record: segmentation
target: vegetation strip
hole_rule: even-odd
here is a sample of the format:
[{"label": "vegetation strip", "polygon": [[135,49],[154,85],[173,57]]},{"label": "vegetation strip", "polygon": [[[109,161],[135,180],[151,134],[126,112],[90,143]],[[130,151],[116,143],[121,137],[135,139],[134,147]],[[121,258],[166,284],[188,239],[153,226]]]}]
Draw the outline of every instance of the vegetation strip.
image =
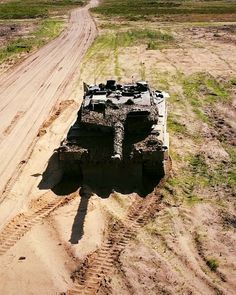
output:
[{"label": "vegetation strip", "polygon": [[236,4],[232,1],[220,1],[212,0],[194,1],[190,0],[184,1],[179,0],[165,1],[159,1],[139,0],[135,1],[129,0],[103,0],[100,6],[93,9],[94,12],[102,14],[106,16],[114,16],[121,17],[134,21],[143,19],[147,20],[151,17],[166,16],[171,15],[175,17],[176,16],[180,15],[185,17],[187,15],[210,15],[215,16],[225,14],[236,14]]},{"label": "vegetation strip", "polygon": [[47,18],[52,15],[57,15],[62,14],[70,9],[83,5],[86,2],[82,0],[59,0],[55,1],[45,0],[41,1],[29,0],[18,0],[16,1],[12,1],[0,3],[0,19],[28,19],[43,18]]}]

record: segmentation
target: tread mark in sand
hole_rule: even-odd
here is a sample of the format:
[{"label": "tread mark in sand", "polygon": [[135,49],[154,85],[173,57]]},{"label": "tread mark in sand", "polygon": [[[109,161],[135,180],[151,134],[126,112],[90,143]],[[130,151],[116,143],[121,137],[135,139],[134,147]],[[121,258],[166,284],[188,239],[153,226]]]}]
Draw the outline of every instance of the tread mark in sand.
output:
[{"label": "tread mark in sand", "polygon": [[17,241],[21,239],[30,229],[53,211],[62,206],[66,204],[75,198],[76,194],[71,194],[70,196],[52,201],[48,204],[40,207],[36,210],[32,212],[20,213],[7,224],[0,233],[0,256],[6,252],[17,243]]},{"label": "tread mark in sand", "polygon": [[100,249],[96,253],[92,254],[92,259],[87,258],[80,269],[75,272],[73,287],[67,291],[66,295],[72,295],[81,294],[92,295],[96,294],[104,288],[109,288],[109,282],[105,279],[110,276],[119,257],[122,251],[129,242],[132,237],[134,237],[136,230],[146,224],[152,216],[154,216],[156,212],[161,210],[165,207],[161,202],[161,195],[160,190],[169,176],[171,169],[171,158],[167,165],[166,174],[160,182],[157,188],[149,195],[147,197],[131,206],[126,218],[122,221],[116,221],[113,225],[110,233],[107,238],[103,243]]}]

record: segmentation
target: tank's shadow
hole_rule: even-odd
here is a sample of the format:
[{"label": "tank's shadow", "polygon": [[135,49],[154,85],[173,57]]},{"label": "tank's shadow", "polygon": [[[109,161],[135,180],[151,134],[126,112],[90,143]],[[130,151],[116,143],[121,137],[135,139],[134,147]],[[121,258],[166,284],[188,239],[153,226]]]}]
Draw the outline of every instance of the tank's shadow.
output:
[{"label": "tank's shadow", "polygon": [[65,176],[59,165],[58,156],[55,152],[50,158],[46,169],[42,175],[42,179],[37,187],[42,190],[50,190],[58,196],[67,196],[70,194],[79,190],[79,193],[81,197],[77,212],[74,219],[71,231],[70,242],[72,244],[77,244],[83,236],[84,232],[84,224],[85,218],[87,214],[88,205],[90,197],[95,194],[102,198],[108,198],[112,192],[117,191],[124,194],[127,194],[135,192],[144,197],[148,194],[152,192],[158,183],[158,180],[152,181],[147,182],[145,187],[141,184],[136,183],[135,188],[132,182],[130,186],[128,180],[118,185],[111,184],[107,181],[102,183],[100,182],[97,183],[95,178],[91,179],[90,183],[85,183],[78,177],[74,175]]},{"label": "tank's shadow", "polygon": [[86,184],[82,179],[76,175],[63,175],[63,171],[60,167],[57,153],[53,153],[48,162],[47,168],[42,175],[42,179],[39,184],[37,188],[44,190],[51,189],[57,196],[65,196],[74,192],[78,190],[82,186],[90,188],[91,193],[95,194],[102,198],[108,198],[111,193],[115,190],[123,194],[137,193],[142,197],[144,197],[153,191],[156,186],[158,185],[159,181],[158,177],[155,179],[149,177],[149,178],[144,179],[144,182],[138,182],[133,181],[127,177],[124,178],[124,180],[117,183],[111,182],[107,179],[101,181],[100,177],[96,177],[96,170],[99,175],[99,170],[96,166],[92,179],[86,179]]},{"label": "tank's shadow", "polygon": [[71,236],[69,242],[72,244],[78,244],[79,240],[83,237],[84,233],[84,224],[85,218],[87,214],[88,205],[90,197],[93,195],[92,191],[88,188],[84,186],[82,186],[79,192],[81,197],[78,209],[74,219],[71,231]]}]

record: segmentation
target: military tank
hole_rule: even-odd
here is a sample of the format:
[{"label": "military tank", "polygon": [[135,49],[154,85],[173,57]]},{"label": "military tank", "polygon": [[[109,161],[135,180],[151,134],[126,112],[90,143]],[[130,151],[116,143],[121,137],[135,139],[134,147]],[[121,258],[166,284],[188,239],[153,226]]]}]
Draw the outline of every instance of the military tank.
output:
[{"label": "military tank", "polygon": [[75,122],[71,127],[66,138],[62,141],[60,146],[57,151],[60,165],[66,175],[77,177],[82,183],[93,187],[97,186],[104,187],[108,186],[118,190],[123,188],[125,192],[132,191],[145,191],[154,187],[165,174],[165,164],[168,159],[169,137],[166,127],[167,115],[166,100],[169,96],[167,92],[151,89],[146,81],[140,81],[127,84],[119,84],[114,80],[108,80],[106,84],[92,85],[88,85],[84,83],[84,97]]}]

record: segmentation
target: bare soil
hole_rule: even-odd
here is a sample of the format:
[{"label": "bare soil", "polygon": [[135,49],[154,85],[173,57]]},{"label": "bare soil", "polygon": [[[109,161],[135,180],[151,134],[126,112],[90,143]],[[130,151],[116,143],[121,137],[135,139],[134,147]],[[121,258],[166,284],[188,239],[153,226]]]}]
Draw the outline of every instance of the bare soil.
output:
[{"label": "bare soil", "polygon": [[[22,21],[1,21],[0,24],[0,49],[7,47],[11,42],[24,38],[26,39],[32,37],[32,34],[36,31],[39,26],[37,21],[30,21],[28,20],[24,21],[20,20]],[[0,64],[0,73],[2,73],[7,70],[11,67],[18,61],[19,61],[28,55],[29,54],[27,51],[23,53],[23,52],[16,55],[12,58],[8,58],[6,62]]]},{"label": "bare soil", "polygon": [[25,22],[21,21],[20,23],[18,20],[18,22],[0,23],[0,42],[1,46],[3,46],[9,42],[11,40],[26,36],[33,32],[35,30],[36,26],[37,25],[32,22]]},{"label": "bare soil", "polygon": [[[15,164],[19,164],[27,151],[29,146],[37,134],[40,127],[47,117],[50,111],[57,101],[67,99],[72,92],[72,88],[75,82],[81,60],[86,50],[90,45],[94,38],[96,33],[95,25],[91,19],[86,8],[72,12],[71,18],[71,27],[67,30],[58,38],[31,56],[19,65],[8,72],[2,75],[0,83],[1,91],[0,103],[2,124],[1,125],[1,158],[2,156],[0,190],[3,191],[5,184],[14,172]],[[7,135],[6,134],[5,130],[8,130]],[[73,52],[73,54],[68,53]]]},{"label": "bare soil", "polygon": [[[229,81],[236,76],[236,63],[235,24],[200,26],[171,24],[176,41],[176,47],[149,51],[144,44],[119,48],[118,53],[107,47],[90,51],[83,61],[76,89],[75,82],[82,56],[95,37],[95,28],[85,8],[72,14],[70,30],[2,77],[0,83],[0,103],[3,109],[1,117],[1,188],[3,192],[0,207],[0,294],[7,294],[154,294],[235,294],[236,256],[234,245],[236,241],[235,226],[236,215],[235,206],[235,189],[224,180],[207,186],[199,175],[191,182],[195,172],[186,176],[190,166],[189,157],[200,155],[206,161],[207,171],[217,172],[219,165],[224,165],[224,170],[229,169],[231,164],[230,150],[235,148],[235,115],[235,87],[231,88],[230,97],[225,103],[219,102],[212,105],[204,105],[203,110],[209,121],[199,119],[185,93],[179,77],[200,73],[210,73],[215,79]],[[162,188],[157,188],[149,197],[142,199],[137,194],[125,195],[115,192],[106,198],[94,194],[87,188],[81,188],[74,180],[63,182],[61,172],[53,154],[75,119],[78,107],[82,97],[82,81],[89,83],[116,77],[117,66],[123,81],[130,81],[130,77],[140,79],[144,69],[146,78],[152,85],[166,87],[170,93],[169,112],[184,128],[184,133],[171,130],[171,143],[172,167],[170,180],[163,183]],[[169,24],[156,22],[150,25],[157,28],[166,28]],[[104,20],[97,19],[98,28]],[[100,34],[106,31],[100,28]],[[105,59],[99,56],[103,52]],[[217,266],[213,269],[214,260]]]}]

